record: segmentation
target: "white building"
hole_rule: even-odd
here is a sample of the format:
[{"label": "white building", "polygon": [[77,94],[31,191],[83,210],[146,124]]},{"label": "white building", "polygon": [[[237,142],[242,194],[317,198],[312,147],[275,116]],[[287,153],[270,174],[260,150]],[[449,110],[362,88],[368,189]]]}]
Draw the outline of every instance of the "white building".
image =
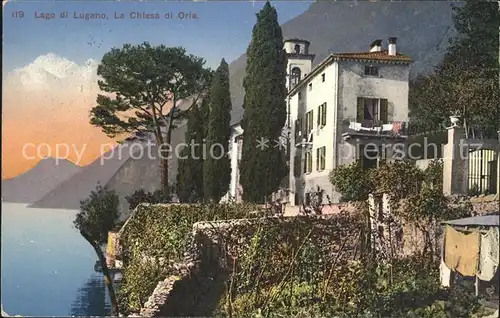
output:
[{"label": "white building", "polygon": [[382,49],[382,40],[373,41],[368,52],[346,53],[332,53],[306,75],[302,75],[299,82],[289,91],[290,111],[290,121],[294,123],[292,128],[293,134],[290,155],[290,174],[289,178],[290,196],[289,201],[291,205],[297,205],[308,201],[308,192],[313,191],[320,187],[332,202],[339,202],[340,196],[334,190],[329,178],[330,172],[338,166],[360,160],[364,168],[376,167],[381,157],[386,158],[397,153],[404,145],[406,125],[408,121],[408,102],[410,58],[397,52],[396,47],[396,38],[390,38],[387,50]]},{"label": "white building", "polygon": [[[329,174],[336,166],[352,163],[359,158],[366,168],[377,165],[380,156],[389,156],[393,145],[405,140],[405,126],[408,121],[408,101],[410,58],[397,52],[396,47],[396,38],[390,38],[387,50],[382,49],[382,40],[377,40],[372,43],[369,51],[352,53],[332,53],[313,69],[314,55],[309,53],[309,42],[301,39],[292,39],[285,41],[284,46],[288,56],[288,77],[287,84],[289,92],[287,99],[288,112],[287,127],[291,133],[289,189],[289,203],[294,206],[308,201],[308,192],[319,187],[329,196],[332,202],[338,202],[340,198],[329,181]],[[241,157],[241,135],[243,131],[239,125],[233,125],[230,146],[232,174],[230,188],[228,194],[223,200],[234,198],[240,202],[242,189],[239,183],[239,161]],[[367,149],[376,144],[375,149]]]}]

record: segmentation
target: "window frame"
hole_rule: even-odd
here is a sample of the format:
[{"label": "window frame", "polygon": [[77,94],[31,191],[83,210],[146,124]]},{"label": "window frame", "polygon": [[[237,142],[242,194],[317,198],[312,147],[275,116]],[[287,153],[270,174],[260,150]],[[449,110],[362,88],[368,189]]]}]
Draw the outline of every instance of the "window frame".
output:
[{"label": "window frame", "polygon": [[[378,77],[380,73],[379,71],[379,67],[378,66],[370,65],[365,65],[364,74],[366,76],[371,76]],[[375,70],[375,72],[372,71]]]}]

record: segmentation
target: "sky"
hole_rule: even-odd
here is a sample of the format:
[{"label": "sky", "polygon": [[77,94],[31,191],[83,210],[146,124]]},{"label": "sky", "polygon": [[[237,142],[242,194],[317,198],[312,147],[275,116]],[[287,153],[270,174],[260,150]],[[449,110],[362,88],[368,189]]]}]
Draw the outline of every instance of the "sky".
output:
[{"label": "sky", "polygon": [[[154,45],[179,46],[186,48],[187,52],[205,58],[208,67],[216,68],[223,57],[230,63],[246,51],[256,19],[255,15],[263,6],[265,2],[225,1],[196,2],[150,1],[146,2],[102,1],[13,1],[3,5],[2,130],[2,179],[11,178],[28,170],[45,156],[64,157],[79,165],[86,165],[98,158],[102,150],[115,142],[89,123],[88,112],[93,106],[98,93],[96,68],[103,55],[113,47],[122,47],[125,43],[138,44],[147,41]],[[276,7],[281,24],[309,9],[310,1],[281,1],[271,3]],[[87,13],[105,14],[107,19],[83,19]],[[160,19],[146,19],[137,17],[146,14],[159,14]],[[66,19],[60,16],[66,14]]]}]

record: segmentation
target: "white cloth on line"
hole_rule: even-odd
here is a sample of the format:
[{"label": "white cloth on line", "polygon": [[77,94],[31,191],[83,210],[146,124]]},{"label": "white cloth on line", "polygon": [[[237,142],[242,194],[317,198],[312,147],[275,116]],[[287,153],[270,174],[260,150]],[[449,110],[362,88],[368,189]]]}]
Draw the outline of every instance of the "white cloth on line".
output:
[{"label": "white cloth on line", "polygon": [[481,235],[479,266],[479,270],[477,274],[478,278],[484,281],[491,281],[494,277],[498,268],[499,260],[499,227],[491,227],[487,233]]},{"label": "white cloth on line", "polygon": [[443,259],[441,259],[440,268],[440,276],[441,286],[444,287],[449,287],[450,285],[451,270],[447,267]]}]

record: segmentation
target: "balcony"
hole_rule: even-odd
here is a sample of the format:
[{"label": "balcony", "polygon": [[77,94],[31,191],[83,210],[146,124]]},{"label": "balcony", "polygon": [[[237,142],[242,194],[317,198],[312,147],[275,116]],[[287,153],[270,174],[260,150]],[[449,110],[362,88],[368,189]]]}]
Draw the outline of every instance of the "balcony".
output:
[{"label": "balcony", "polygon": [[388,123],[384,123],[378,120],[365,120],[360,122],[355,119],[347,119],[343,121],[343,131],[342,135],[345,141],[351,138],[363,137],[370,138],[389,138],[399,140],[406,139],[408,135],[408,127],[407,122],[399,121],[393,121]]}]

